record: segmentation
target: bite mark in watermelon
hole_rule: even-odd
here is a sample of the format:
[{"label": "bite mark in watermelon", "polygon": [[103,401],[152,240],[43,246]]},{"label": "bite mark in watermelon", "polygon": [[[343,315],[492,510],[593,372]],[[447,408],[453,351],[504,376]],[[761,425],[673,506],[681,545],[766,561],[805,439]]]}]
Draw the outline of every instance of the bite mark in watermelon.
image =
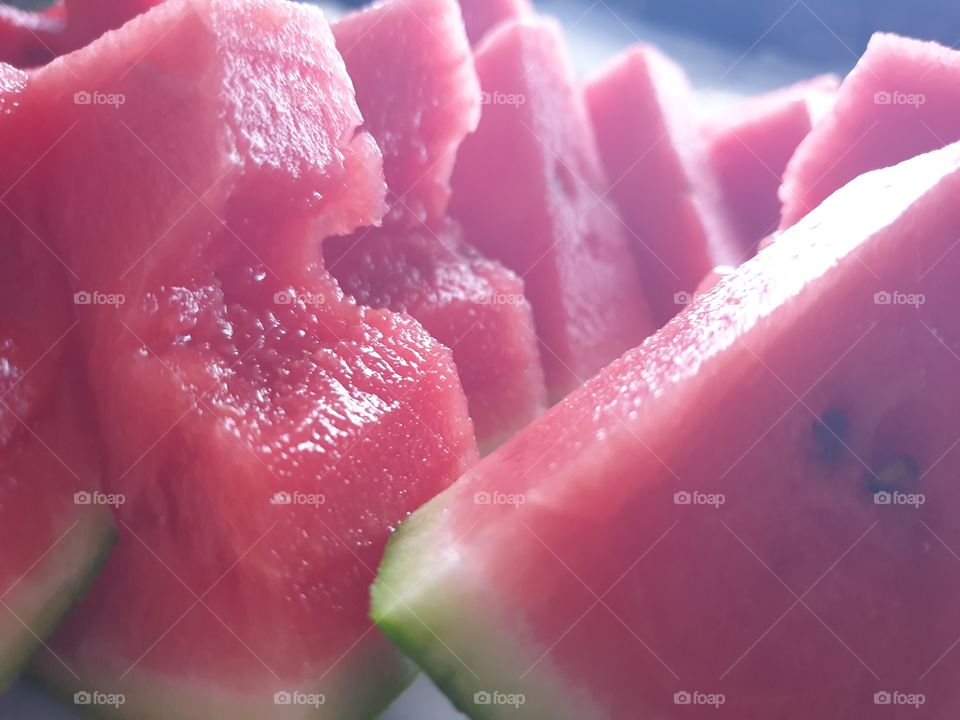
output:
[{"label": "bite mark in watermelon", "polygon": [[506,707],[483,702],[492,697],[525,699],[509,710],[512,717],[584,720],[637,717],[677,717],[695,703],[712,717],[843,718],[877,716],[876,698],[891,692],[924,697],[923,717],[947,717],[958,704],[960,613],[954,600],[960,589],[957,473],[960,468],[960,398],[956,278],[960,270],[960,144],[856,179],[638,348],[628,353],[414,515],[393,538],[374,590],[374,614],[382,628],[421,664],[464,712],[475,718],[501,717]]},{"label": "bite mark in watermelon", "polygon": [[475,58],[485,100],[478,131],[463,141],[454,171],[451,213],[463,226],[467,242],[511,269],[523,279],[533,311],[550,400],[557,401],[627,349],[637,344],[652,328],[645,298],[618,218],[600,195],[606,183],[584,107],[574,87],[562,32],[552,20],[532,19],[500,26],[477,47]]},{"label": "bite mark in watermelon", "polygon": [[501,24],[533,15],[534,9],[530,0],[459,0],[467,33],[471,44],[475,45],[481,41],[485,35]]},{"label": "bite mark in watermelon", "polygon": [[522,282],[501,264],[482,258],[462,241],[460,227],[446,216],[450,193],[450,176],[460,143],[477,125],[480,114],[480,89],[456,0],[396,0],[350,15],[334,25],[334,33],[357,92],[357,100],[367,129],[382,147],[390,208],[381,229],[365,228],[345,238],[333,238],[324,244],[325,264],[344,290],[363,304],[406,312],[422,323],[430,334],[452,350],[481,449],[488,452],[544,411],[546,393],[530,306],[524,297]]},{"label": "bite mark in watermelon", "polygon": [[[77,275],[73,288],[115,298],[76,307],[106,458],[105,487],[127,497],[117,514],[121,530],[118,545],[86,599],[59,630],[52,646],[71,672],[46,655],[40,668],[69,691],[123,692],[123,714],[146,718],[366,717],[382,709],[413,672],[367,619],[369,585],[392,527],[477,460],[472,428],[450,354],[410,319],[348,302],[322,267],[319,239],[375,223],[385,210],[381,154],[362,124],[351,84],[322,13],[310,7],[270,0],[170,0],[107,37],[35,72],[7,141],[35,158],[46,152],[5,201],[64,256]],[[95,91],[113,102],[75,103],[77,93]],[[282,702],[293,691],[312,699],[309,705]]]},{"label": "bite mark in watermelon", "polygon": [[778,194],[788,163],[799,145],[815,125],[830,109],[839,86],[839,78],[831,75],[816,78],[744,101],[722,112],[722,116],[708,122],[704,129],[709,159],[742,243],[740,250],[743,257],[752,256],[761,241],[779,228],[781,205]]},{"label": "bite mark in watermelon", "polygon": [[[0,691],[6,688],[89,582],[112,543],[114,528],[109,509],[100,503],[101,466],[80,366],[74,360],[76,333],[64,267],[38,237],[24,237],[17,217],[0,207],[0,374]],[[0,135],[20,106],[28,81],[26,75],[10,66],[0,66]],[[0,165],[0,193],[12,188],[25,168],[12,160],[9,149]]]},{"label": "bite mark in watermelon", "polygon": [[864,172],[893,165],[960,139],[960,95],[955,91],[960,78],[960,52],[936,44],[879,32],[871,40],[863,56],[842,84],[834,106],[800,145],[789,164],[780,193],[783,205],[781,228],[791,227],[836,190]]},{"label": "bite mark in watermelon", "polygon": [[683,70],[657,50],[649,46],[636,46],[621,54],[585,86],[585,96],[610,186],[604,189],[614,201],[626,225],[655,323],[660,326],[676,314],[707,272],[716,265],[739,264],[741,244],[732,219],[723,202],[720,186],[710,167],[696,117],[696,102]]}]

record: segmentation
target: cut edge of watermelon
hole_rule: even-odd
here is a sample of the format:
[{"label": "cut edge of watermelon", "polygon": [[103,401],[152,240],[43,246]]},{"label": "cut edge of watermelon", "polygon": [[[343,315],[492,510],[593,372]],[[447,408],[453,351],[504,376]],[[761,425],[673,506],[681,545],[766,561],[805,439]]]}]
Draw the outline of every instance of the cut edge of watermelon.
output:
[{"label": "cut edge of watermelon", "polygon": [[68,533],[70,537],[60,552],[52,552],[47,559],[31,573],[33,577],[23,579],[23,586],[0,606],[0,637],[15,637],[13,641],[6,643],[6,650],[0,649],[0,693],[9,687],[57,628],[61,621],[85,594],[103,567],[117,539],[116,528],[108,511],[89,512],[85,508],[85,513]]},{"label": "cut edge of watermelon", "polygon": [[[446,532],[444,527],[450,495],[460,489],[455,485],[434,498],[404,522],[390,540],[371,592],[371,617],[383,633],[424,671],[460,712],[475,720],[494,720],[502,715],[503,705],[479,702],[477,696],[485,693],[537,697],[537,706],[510,706],[511,717],[523,719],[581,720],[599,715],[584,714],[590,702],[575,705],[569,702],[570,692],[549,670],[550,660],[542,657],[535,674],[526,675],[530,669],[519,649],[521,641],[517,634],[504,632],[511,624],[497,621],[496,598],[478,592],[476,585],[466,589],[470,578],[452,577],[457,574],[456,538],[449,537],[447,542],[437,543],[437,537]],[[472,614],[470,624],[463,621],[465,606],[479,604],[485,611]],[[544,705],[543,698],[549,698],[549,706]]]}]

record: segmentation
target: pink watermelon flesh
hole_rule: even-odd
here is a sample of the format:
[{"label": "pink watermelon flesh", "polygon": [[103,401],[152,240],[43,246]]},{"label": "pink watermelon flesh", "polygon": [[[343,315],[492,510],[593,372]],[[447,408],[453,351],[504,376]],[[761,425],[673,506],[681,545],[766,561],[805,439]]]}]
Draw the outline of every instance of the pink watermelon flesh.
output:
[{"label": "pink watermelon flesh", "polygon": [[[79,680],[48,655],[42,669],[67,688],[125,693],[124,715],[144,718],[303,717],[312,707],[275,705],[274,692],[322,693],[321,717],[366,717],[382,707],[410,675],[410,668],[374,629],[367,617],[369,583],[392,527],[476,460],[475,441],[450,354],[409,319],[348,303],[323,269],[317,239],[374,223],[384,210],[381,158],[374,141],[362,131],[352,88],[328,27],[317,9],[269,0],[170,0],[106,38],[36,72],[9,140],[48,149],[5,202],[61,252],[76,274],[75,290],[124,294],[123,304],[93,303],[77,308],[106,457],[105,485],[127,496],[117,514],[121,530],[117,548],[90,593],[58,633],[52,647]],[[89,88],[102,94],[95,103],[75,105],[74,95]]]},{"label": "pink watermelon flesh", "polygon": [[887,34],[878,34],[873,37],[863,57],[842,84],[835,105],[801,144],[789,164],[780,193],[783,205],[781,228],[791,227],[837,189],[866,171],[890,166],[919,154],[936,149],[960,139],[960,94],[955,90],[960,79],[960,53],[936,44]]},{"label": "pink watermelon flesh", "polygon": [[538,19],[506,25],[492,33],[477,49],[476,61],[485,100],[479,128],[461,146],[453,177],[452,215],[463,224],[466,241],[522,277],[533,309],[549,396],[557,401],[627,349],[641,341],[651,329],[647,307],[619,220],[598,195],[606,183],[582,103],[574,89],[561,31],[552,21]]},{"label": "pink watermelon flesh", "polygon": [[[64,268],[39,238],[25,237],[17,219],[4,209],[0,213],[0,258],[0,479],[0,690],[5,689],[37,646],[45,639],[94,573],[113,537],[113,526],[109,509],[93,499],[100,489],[101,469],[80,369],[74,361],[76,334]],[[0,64],[0,134],[8,127],[27,86],[27,76],[12,67]],[[12,161],[8,151],[0,165],[0,193],[14,186],[24,167]]]},{"label": "pink watermelon flesh", "polygon": [[459,0],[467,33],[471,44],[477,44],[487,34],[498,25],[532,15],[534,11],[532,3],[528,0]]},{"label": "pink watermelon flesh", "polygon": [[690,294],[709,270],[716,264],[738,264],[741,259],[740,241],[707,158],[705,144],[698,129],[694,97],[682,69],[652,47],[638,45],[623,54],[585,86],[585,96],[610,185],[603,190],[612,198],[625,222],[655,323],[661,325],[683,307],[682,297]]},{"label": "pink watermelon flesh", "polygon": [[156,5],[160,0],[58,0],[44,10],[36,12],[5,5],[0,8],[0,61],[22,68],[36,67],[45,64],[58,56],[75,50],[89,43],[109,30],[117,28],[130,19]]},{"label": "pink watermelon flesh", "polygon": [[523,294],[523,283],[502,265],[483,258],[462,244],[456,224],[448,223],[441,227],[399,231],[372,230],[359,240],[332,237],[323,244],[327,266],[336,277],[342,289],[363,305],[389,308],[411,314],[435,338],[451,349],[466,396],[482,452],[490,451],[542,413],[546,407],[546,390],[535,336],[531,310]]},{"label": "pink watermelon flesh", "polygon": [[530,306],[523,297],[523,285],[515,275],[497,263],[482,259],[463,245],[458,225],[445,217],[450,193],[450,176],[458,147],[465,136],[476,128],[480,113],[480,89],[456,0],[395,0],[346,17],[334,26],[335,37],[357,91],[357,100],[367,128],[383,150],[390,209],[382,230],[365,228],[346,238],[335,238],[323,245],[327,267],[345,291],[363,304],[406,312],[421,322],[430,334],[452,350],[481,448],[490,450],[545,410],[545,388]]},{"label": "pink watermelon flesh", "polygon": [[955,300],[960,253],[953,250],[960,232],[960,144],[854,181],[648,340],[480,464],[404,524],[391,543],[374,592],[374,613],[383,628],[419,661],[472,718],[490,717],[473,693],[523,694],[522,717],[564,720],[684,716],[695,702],[710,718],[876,718],[875,693],[924,694],[925,706],[899,709],[919,718],[951,717],[958,706],[960,587],[957,473],[960,469],[960,384],[958,376],[960,329]]},{"label": "pink watermelon flesh", "polygon": [[723,112],[723,118],[712,121],[704,128],[710,162],[722,189],[726,204],[737,226],[738,236],[743,242],[740,251],[744,257],[754,254],[761,240],[779,227],[781,206],[778,193],[787,165],[800,143],[810,132],[816,122],[828,112],[835,98],[840,79],[833,76],[822,76],[805,82],[745,101]]}]

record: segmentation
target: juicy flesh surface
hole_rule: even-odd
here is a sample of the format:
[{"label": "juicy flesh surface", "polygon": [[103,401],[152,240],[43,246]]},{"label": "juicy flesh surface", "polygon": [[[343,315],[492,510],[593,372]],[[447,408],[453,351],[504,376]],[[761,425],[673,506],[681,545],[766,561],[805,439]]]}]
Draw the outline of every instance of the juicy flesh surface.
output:
[{"label": "juicy flesh surface", "polygon": [[854,69],[843,82],[832,111],[823,118],[800,146],[790,162],[780,194],[783,203],[781,229],[792,226],[836,190],[864,172],[890,166],[960,139],[960,98],[955,90],[960,74],[960,52],[932,43],[886,34],[876,34]]},{"label": "juicy flesh surface", "polygon": [[540,415],[546,408],[546,392],[530,307],[523,294],[523,283],[501,264],[482,258],[461,243],[457,226],[448,222],[441,227],[414,231],[370,230],[358,238],[332,238],[323,245],[327,265],[345,291],[363,305],[388,308],[407,313],[418,320],[433,337],[451,349],[467,400],[481,450],[491,449]]},{"label": "juicy flesh surface", "polygon": [[639,343],[652,329],[646,304],[618,218],[598,196],[605,183],[584,108],[574,89],[559,28],[544,19],[506,25],[493,32],[477,49],[476,60],[482,87],[488,99],[477,132],[465,139],[454,170],[451,215],[462,223],[467,242],[510,268],[523,279],[533,311],[550,399],[559,399],[629,348]]},{"label": "juicy flesh surface", "polygon": [[[75,274],[73,290],[124,298],[118,305],[102,300],[75,308],[99,415],[107,488],[124,493],[118,546],[90,594],[54,640],[56,651],[80,674],[112,688],[153,676],[193,683],[202,693],[243,692],[270,707],[276,683],[307,679],[311,691],[323,684],[331,706],[350,706],[338,677],[366,678],[384,695],[397,688],[401,662],[366,619],[368,587],[392,526],[455,478],[477,455],[471,427],[449,352],[408,319],[349,303],[323,269],[318,239],[376,222],[385,205],[380,154],[371,137],[356,131],[361,122],[349,80],[320,11],[269,1],[171,0],[102,40],[37,72],[10,135],[38,160],[6,201],[59,252]],[[95,90],[113,101],[75,104],[74,93]],[[144,698],[130,694],[127,706],[144,708]],[[376,701],[368,687],[361,698]]]},{"label": "juicy flesh surface", "polygon": [[718,122],[706,128],[709,158],[742,241],[741,252],[746,256],[753,254],[761,240],[779,228],[781,206],[778,194],[788,163],[799,145],[833,102],[840,81],[832,76],[825,76],[745,101],[725,114],[734,117],[733,121]]},{"label": "juicy flesh surface", "polygon": [[587,84],[584,93],[610,186],[607,190],[623,218],[655,323],[660,326],[679,311],[705,274],[716,265],[737,263],[742,260],[737,233],[723,204],[720,188],[708,164],[705,145],[697,124],[694,98],[682,69],[651,47],[639,46],[627,51]]},{"label": "juicy flesh surface", "polygon": [[[485,629],[519,649],[520,686],[546,674],[573,699],[588,696],[604,718],[675,715],[675,692],[724,693],[715,717],[854,718],[873,714],[875,692],[895,689],[926,694],[925,717],[940,717],[959,701],[955,682],[960,656],[947,652],[960,631],[956,602],[960,573],[952,548],[960,546],[956,517],[960,384],[956,381],[960,338],[954,298],[960,255],[951,249],[960,233],[960,145],[857,180],[653,336],[475,468],[449,493],[436,553],[450,574],[438,576],[430,596],[464,587],[480,588],[473,611],[497,624]],[[525,497],[524,504],[476,504],[477,492]],[[877,500],[876,492],[924,495],[924,503]],[[921,294],[913,305],[879,294]],[[442,638],[454,652],[470,650],[448,635]],[[526,697],[527,712],[536,712],[538,697]],[[702,494],[685,504],[681,492]]]},{"label": "juicy flesh surface", "polygon": [[434,337],[452,350],[481,448],[487,451],[531,421],[545,409],[545,388],[530,308],[518,277],[497,263],[481,259],[462,242],[458,225],[446,217],[453,164],[462,139],[476,128],[481,109],[479,84],[456,0],[398,0],[347,16],[333,27],[338,45],[355,86],[365,126],[383,150],[389,210],[382,229],[364,228],[347,237],[331,239],[323,246],[328,269],[344,290],[361,304],[410,313]]}]

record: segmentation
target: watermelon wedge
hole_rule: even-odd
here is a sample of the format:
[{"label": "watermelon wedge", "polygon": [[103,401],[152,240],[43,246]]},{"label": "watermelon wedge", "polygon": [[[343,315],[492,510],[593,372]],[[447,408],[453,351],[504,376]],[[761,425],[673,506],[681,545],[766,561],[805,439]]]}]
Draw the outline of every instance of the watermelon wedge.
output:
[{"label": "watermelon wedge", "polygon": [[483,259],[463,243],[459,226],[447,217],[452,169],[461,140],[476,128],[480,113],[480,91],[457,0],[393,0],[346,17],[334,25],[335,37],[357,91],[357,100],[367,128],[383,150],[389,209],[381,229],[365,228],[346,238],[333,238],[324,244],[325,265],[344,290],[362,304],[406,312],[422,323],[430,334],[452,350],[481,449],[487,452],[546,410],[546,393],[531,310],[523,294],[523,283],[501,264]]},{"label": "watermelon wedge", "polygon": [[778,193],[788,163],[799,145],[817,123],[832,107],[839,84],[837,76],[826,75],[747,100],[723,112],[723,117],[711,120],[704,128],[709,158],[724,195],[726,204],[737,226],[738,236],[742,241],[741,254],[745,257],[754,254],[760,241],[779,227],[781,206]]},{"label": "watermelon wedge", "polygon": [[[392,527],[475,462],[478,452],[450,353],[409,319],[348,302],[322,267],[319,240],[374,223],[385,210],[380,151],[361,125],[351,83],[324,18],[316,8],[271,0],[169,0],[103,39],[35,72],[6,142],[40,158],[5,200],[30,227],[39,228],[77,274],[74,287],[96,299],[76,309],[98,413],[106,492],[123,492],[118,545],[92,589],[51,643],[62,664],[46,654],[40,670],[69,693],[126,699],[121,709],[98,707],[106,714],[143,718],[367,717],[382,709],[413,672],[367,619],[368,588]],[[97,102],[75,103],[77,93],[96,91]],[[105,198],[110,198],[109,213],[93,212]]]},{"label": "watermelon wedge", "polygon": [[700,711],[713,718],[860,718],[885,716],[887,703],[922,708],[918,717],[947,718],[958,708],[960,613],[955,600],[960,587],[957,473],[960,469],[960,385],[957,381],[960,322],[954,308],[960,253],[950,252],[960,235],[960,144],[853,181],[638,348],[628,353],[484,461],[406,522],[392,540],[372,595],[376,621],[472,718],[677,718]]},{"label": "watermelon wedge", "polygon": [[466,31],[471,43],[475,45],[490,31],[501,24],[533,15],[534,9],[530,0],[460,0]]},{"label": "watermelon wedge", "polygon": [[696,103],[683,70],[653,47],[636,45],[615,59],[585,86],[585,96],[610,185],[603,190],[613,199],[629,231],[630,238],[655,323],[660,326],[680,310],[703,277],[715,265],[738,264],[741,259],[740,240],[731,216],[724,205],[720,188],[710,166],[696,119]]},{"label": "watermelon wedge", "polygon": [[[69,358],[77,340],[65,269],[39,238],[25,238],[16,217],[3,208],[0,212],[0,257],[0,441],[0,691],[5,690],[37,647],[41,645],[96,572],[112,542],[114,530],[109,508],[102,500],[100,460],[80,368]],[[27,76],[9,66],[0,66],[0,135],[8,126],[27,89]],[[11,160],[9,151],[0,164],[0,187],[7,191],[25,169]]]},{"label": "watermelon wedge", "polygon": [[552,20],[531,19],[498,27],[476,50],[475,58],[485,101],[479,129],[462,144],[452,179],[451,215],[463,224],[466,241],[487,256],[502,262],[522,278],[533,310],[549,397],[555,402],[644,337],[652,329],[644,296],[617,216],[604,203],[600,193],[606,183],[584,108],[575,89],[561,30]]},{"label": "watermelon wedge", "polygon": [[119,27],[128,20],[156,5],[161,0],[111,0],[107,2],[95,0],[58,0],[43,10],[36,12],[5,5],[0,8],[0,61],[22,68],[38,67],[61,55],[82,47],[108,31]]},{"label": "watermelon wedge", "polygon": [[786,228],[797,222],[837,189],[862,173],[892,165],[960,139],[960,97],[955,90],[960,78],[960,52],[929,42],[880,33],[872,38],[864,55],[842,84],[835,105],[801,144],[788,165],[780,195],[783,204],[781,228]]}]

